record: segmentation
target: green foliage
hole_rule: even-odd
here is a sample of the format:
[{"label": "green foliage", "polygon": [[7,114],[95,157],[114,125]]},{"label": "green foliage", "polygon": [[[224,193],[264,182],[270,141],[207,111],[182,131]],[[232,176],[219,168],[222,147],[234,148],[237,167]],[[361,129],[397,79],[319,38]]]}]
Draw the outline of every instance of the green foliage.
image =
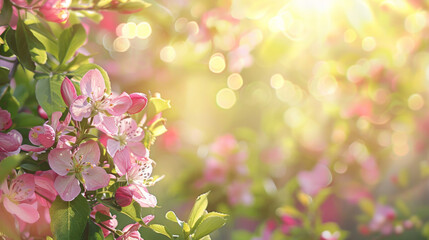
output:
[{"label": "green foliage", "polygon": [[196,201],[192,209],[187,222],[181,221],[173,211],[168,211],[165,216],[166,219],[177,224],[181,232],[177,232],[175,228],[169,228],[165,226],[158,224],[152,224],[148,227],[155,232],[163,235],[171,239],[195,240],[202,239],[206,240],[210,238],[209,234],[225,225],[228,215],[216,212],[211,212],[207,213],[206,209],[208,204],[208,200],[207,197],[209,193],[206,193],[199,196]]},{"label": "green foliage", "polygon": [[65,110],[66,106],[62,99],[61,92],[61,84],[64,78],[63,76],[59,75],[55,75],[51,77],[46,74],[42,74],[34,77],[37,79],[36,88],[36,97],[39,104],[46,112],[50,116],[53,112],[58,111],[62,112]]},{"label": "green foliage", "polygon": [[59,67],[60,67],[67,62],[84,43],[86,39],[86,34],[85,30],[81,24],[75,24],[62,32],[59,38]]},{"label": "green foliage", "polygon": [[82,195],[78,195],[73,201],[64,201],[58,196],[52,204],[50,209],[51,223],[51,228],[54,235],[54,239],[69,240],[76,239],[80,239],[87,225],[88,219],[89,219],[90,209],[87,201]]},{"label": "green foliage", "polygon": [[23,159],[24,157],[24,155],[14,155],[6,158],[1,161],[0,162],[0,184],[4,181],[11,172],[14,169],[18,166]]},{"label": "green foliage", "polygon": [[84,240],[105,240],[101,227],[97,225],[90,219],[89,219],[82,238]]}]

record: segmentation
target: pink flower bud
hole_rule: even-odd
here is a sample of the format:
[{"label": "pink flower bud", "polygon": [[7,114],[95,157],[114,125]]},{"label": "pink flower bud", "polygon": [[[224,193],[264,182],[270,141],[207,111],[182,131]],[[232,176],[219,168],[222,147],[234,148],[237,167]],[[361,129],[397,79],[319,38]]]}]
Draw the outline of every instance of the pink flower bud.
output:
[{"label": "pink flower bud", "polygon": [[134,114],[139,112],[145,108],[147,104],[148,100],[145,94],[141,93],[133,93],[129,95],[132,101],[132,105],[131,106],[128,110],[127,112],[130,114]]},{"label": "pink flower bud", "polygon": [[11,127],[12,123],[11,117],[10,113],[6,110],[4,110],[0,108],[0,130],[6,130]]},{"label": "pink flower bud", "polygon": [[48,116],[44,109],[40,106],[38,106],[38,113],[40,117],[44,119],[48,119]]},{"label": "pink flower bud", "polygon": [[122,207],[126,207],[126,206],[130,205],[133,199],[133,192],[126,186],[122,187],[119,187],[116,192],[115,197],[117,204]]},{"label": "pink flower bud", "polygon": [[60,23],[67,21],[69,14],[68,8],[71,4],[71,0],[47,0],[43,6],[39,9],[40,12],[47,21],[50,21]]},{"label": "pink flower bud", "polygon": [[70,106],[77,97],[76,89],[71,81],[66,76],[61,85],[61,93],[63,100],[68,107]]}]

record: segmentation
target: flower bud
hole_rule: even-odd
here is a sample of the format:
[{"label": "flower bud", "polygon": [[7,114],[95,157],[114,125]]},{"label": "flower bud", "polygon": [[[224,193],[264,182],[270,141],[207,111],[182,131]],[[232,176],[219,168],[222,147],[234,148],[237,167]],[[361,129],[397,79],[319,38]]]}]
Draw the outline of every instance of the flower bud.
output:
[{"label": "flower bud", "polygon": [[4,110],[0,108],[0,130],[6,130],[11,127],[12,123],[11,117],[10,113],[6,110]]},{"label": "flower bud", "polygon": [[133,192],[126,186],[122,187],[119,187],[116,192],[115,195],[116,202],[119,206],[124,207],[125,207],[131,204],[133,199]]},{"label": "flower bud", "polygon": [[61,85],[61,93],[63,100],[68,107],[72,104],[75,98],[77,98],[77,95],[76,90],[71,80],[66,77],[65,78]]},{"label": "flower bud", "polygon": [[40,12],[47,21],[55,22],[60,23],[67,21],[69,17],[69,12],[68,8],[71,4],[71,0],[47,0],[43,6],[39,9]]},{"label": "flower bud", "polygon": [[141,93],[133,93],[129,95],[132,101],[132,105],[131,106],[128,110],[127,112],[130,114],[135,114],[139,112],[145,108],[147,104],[148,100],[145,94]]},{"label": "flower bud", "polygon": [[38,110],[37,108],[39,116],[44,119],[48,119],[48,116],[45,110],[40,106],[38,106]]}]

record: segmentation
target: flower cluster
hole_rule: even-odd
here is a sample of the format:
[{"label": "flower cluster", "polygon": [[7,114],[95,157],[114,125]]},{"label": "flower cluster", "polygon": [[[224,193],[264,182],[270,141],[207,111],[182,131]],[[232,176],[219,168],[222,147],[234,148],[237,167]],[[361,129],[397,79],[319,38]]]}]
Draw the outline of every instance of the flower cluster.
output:
[{"label": "flower cluster", "polygon": [[[132,117],[143,110],[148,102],[146,95],[141,93],[128,94],[124,92],[120,95],[108,94],[103,76],[99,70],[95,69],[87,72],[79,82],[80,96],[72,81],[65,76],[61,86],[61,95],[68,108],[63,112],[53,112],[49,119],[41,126],[36,126],[30,129],[28,138],[32,145],[22,144],[22,135],[16,130],[0,133],[0,159],[17,154],[22,150],[28,153],[30,162],[38,164],[46,163],[47,169],[43,171],[32,172],[22,168],[1,184],[0,201],[7,214],[15,218],[21,229],[26,229],[22,234],[30,236],[43,236],[51,234],[49,226],[50,220],[49,209],[54,201],[73,201],[79,196],[85,196],[92,207],[91,217],[95,219],[97,212],[109,218],[99,223],[105,236],[109,235],[117,226],[116,216],[112,216],[108,207],[100,203],[111,200],[115,206],[125,207],[135,201],[142,207],[155,207],[157,203],[156,197],[148,192],[147,188],[157,182],[151,177],[154,161],[149,158],[149,151],[143,143],[145,132]],[[5,131],[13,125],[9,111],[0,109],[0,130]],[[124,227],[120,239],[127,239],[131,236],[140,239],[138,231],[140,223]],[[38,222],[48,230],[35,233],[31,224]],[[96,136],[97,131],[107,138],[104,146]],[[154,217],[149,214],[143,221],[147,225]]]}]

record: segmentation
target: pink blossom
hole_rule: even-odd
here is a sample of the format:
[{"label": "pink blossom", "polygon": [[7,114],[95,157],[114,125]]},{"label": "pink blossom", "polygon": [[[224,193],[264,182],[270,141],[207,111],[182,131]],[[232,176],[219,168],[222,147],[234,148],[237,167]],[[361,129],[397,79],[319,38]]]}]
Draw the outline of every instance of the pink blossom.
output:
[{"label": "pink blossom", "polygon": [[125,233],[116,240],[144,240],[138,231],[141,225],[138,223],[134,223],[136,224],[130,224],[124,227],[122,231]]},{"label": "pink blossom", "polygon": [[50,168],[59,175],[56,179],[54,183],[55,188],[58,192],[61,198],[66,201],[71,201],[79,194],[81,190],[79,185],[79,181],[83,184],[86,189],[91,191],[107,186],[109,182],[110,178],[103,168],[97,166],[100,158],[100,151],[98,145],[95,141],[87,141],[79,146],[74,152],[67,148],[58,148],[54,149],[49,153],[48,157]]},{"label": "pink blossom", "polygon": [[215,142],[212,144],[211,149],[213,152],[217,154],[222,156],[226,156],[230,154],[235,150],[237,146],[237,142],[234,136],[230,134],[227,134],[217,138]]},{"label": "pink blossom", "polygon": [[121,119],[118,117],[106,117],[103,123],[98,128],[103,131],[111,137],[111,138],[107,140],[107,150],[110,155],[114,157],[117,151],[122,150],[126,147],[134,154],[138,156],[144,157],[148,154],[148,150],[145,147],[141,141],[144,137],[144,132],[142,128],[138,127],[135,121],[131,118],[127,118]]},{"label": "pink blossom", "polygon": [[21,149],[21,144],[23,139],[21,134],[18,131],[14,130],[9,131],[11,132],[5,133],[0,133],[0,160],[1,160],[9,156],[15,155],[19,153]]},{"label": "pink blossom", "polygon": [[145,187],[141,185],[135,184],[131,184],[123,187],[122,191],[128,191],[132,193],[132,197],[140,206],[145,208],[148,207],[155,207],[157,204],[157,200],[155,196],[149,193]]},{"label": "pink blossom", "polygon": [[145,94],[141,93],[131,93],[130,96],[132,103],[131,107],[129,108],[127,112],[130,114],[135,114],[141,111],[146,107],[148,100]]},{"label": "pink blossom", "polygon": [[45,123],[43,126],[38,126],[31,128],[30,132],[29,133],[29,140],[35,145],[41,145],[46,148],[52,147],[55,142],[55,130],[49,125]]},{"label": "pink blossom", "polygon": [[297,220],[292,217],[288,215],[282,215],[281,218],[282,222],[281,229],[284,234],[288,234],[292,228],[298,226],[300,224]]},{"label": "pink blossom", "polygon": [[377,205],[373,216],[371,221],[369,225],[370,230],[375,232],[377,231],[385,235],[391,234],[393,230],[393,221],[395,220],[396,216],[395,210],[389,206],[381,205]]},{"label": "pink blossom", "polygon": [[[113,229],[117,228],[118,222],[116,218],[116,215],[112,215],[109,208],[101,204],[97,204],[99,205],[94,206],[92,212],[91,210],[90,216],[93,218],[95,218],[97,212],[101,212],[100,213],[109,217],[111,217],[111,219],[101,222],[104,225]],[[103,227],[101,227],[102,230],[105,238],[106,237],[112,232]]]},{"label": "pink blossom", "polygon": [[12,123],[11,117],[10,113],[6,110],[4,110],[0,108],[0,131],[9,129],[11,127]]},{"label": "pink blossom", "polygon": [[50,201],[51,202],[53,202],[58,194],[54,186],[54,182],[57,175],[54,171],[50,170],[46,171],[39,171],[35,173],[34,177],[35,187],[35,191],[37,200],[41,205],[45,207],[50,207],[51,205]]},{"label": "pink blossom", "polygon": [[48,116],[45,110],[39,105],[37,109],[39,116],[44,119],[48,119]]},{"label": "pink blossom", "polygon": [[117,173],[121,176],[129,183],[135,183],[140,185],[144,185],[145,181],[149,179],[152,173],[153,168],[152,163],[153,165],[153,160],[149,159],[148,156],[142,157],[138,157],[132,154],[131,155],[129,151],[126,147],[125,149],[118,151],[113,160],[114,160],[115,165]]},{"label": "pink blossom", "polygon": [[253,202],[253,196],[250,191],[251,183],[252,182],[240,182],[236,181],[232,183],[227,187],[227,189],[228,199],[230,204],[233,205],[242,204],[247,205],[251,205]]},{"label": "pink blossom", "polygon": [[330,184],[332,180],[332,176],[330,170],[324,165],[319,163],[310,171],[301,171],[297,176],[299,184],[300,185],[303,192],[305,193],[313,196],[317,194],[321,189],[326,187]]},{"label": "pink blossom", "polygon": [[[80,86],[82,95],[77,97],[70,106],[70,111],[74,120],[80,121],[85,118],[98,115],[101,113],[105,114],[107,113],[115,116],[119,116],[126,112],[132,104],[132,101],[127,93],[122,93],[119,97],[104,96],[106,89],[103,77],[100,71],[96,69],[94,69],[87,72],[80,81]],[[102,123],[102,116],[98,116],[98,123]]]},{"label": "pink blossom", "polygon": [[39,10],[40,12],[46,20],[59,23],[66,22],[69,17],[69,13],[70,15],[68,8],[71,4],[72,0],[47,0],[44,4]]},{"label": "pink blossom", "polygon": [[32,223],[36,222],[39,218],[39,214],[37,210],[37,205],[31,203],[35,200],[35,189],[34,176],[30,174],[23,174],[12,180],[10,187],[5,180],[1,186],[3,204],[6,210],[17,217],[21,220],[27,223]]},{"label": "pink blossom", "polygon": [[204,172],[204,179],[205,181],[217,184],[221,184],[225,182],[228,169],[227,170],[226,166],[214,158],[211,157],[206,160],[206,166]]},{"label": "pink blossom", "polygon": [[253,58],[251,54],[250,53],[251,50],[249,46],[243,45],[245,46],[240,46],[228,53],[228,65],[229,71],[234,72],[241,72],[243,68],[245,68],[250,67],[253,63]]},{"label": "pink blossom", "polygon": [[70,106],[77,97],[76,89],[75,88],[72,82],[69,78],[68,79],[66,76],[61,85],[61,93],[63,100],[68,107],[70,107]]}]

